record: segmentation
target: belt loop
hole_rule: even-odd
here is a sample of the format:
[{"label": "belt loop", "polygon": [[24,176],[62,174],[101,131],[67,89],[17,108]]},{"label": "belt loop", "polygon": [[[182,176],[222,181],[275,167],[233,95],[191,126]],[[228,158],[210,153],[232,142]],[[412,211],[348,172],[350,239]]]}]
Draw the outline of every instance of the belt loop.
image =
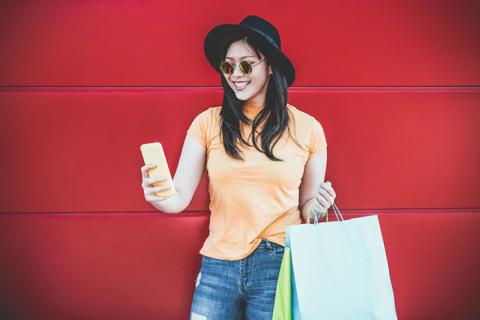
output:
[{"label": "belt loop", "polygon": [[267,239],[262,239],[265,241],[267,248],[267,249],[272,250],[273,250],[273,246],[272,245]]}]

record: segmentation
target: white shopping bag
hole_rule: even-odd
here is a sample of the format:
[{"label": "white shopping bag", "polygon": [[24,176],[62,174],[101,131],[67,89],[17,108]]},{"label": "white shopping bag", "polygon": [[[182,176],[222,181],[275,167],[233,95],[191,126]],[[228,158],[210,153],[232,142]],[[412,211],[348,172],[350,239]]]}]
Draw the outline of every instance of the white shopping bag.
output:
[{"label": "white shopping bag", "polygon": [[397,320],[393,289],[391,283],[388,264],[378,216],[373,215],[345,220],[334,203],[333,208],[337,217],[337,221],[318,223],[315,216],[315,223],[296,225],[286,227],[286,247],[291,247],[292,287],[292,309],[293,319],[310,320],[319,320],[323,319],[332,320]]}]

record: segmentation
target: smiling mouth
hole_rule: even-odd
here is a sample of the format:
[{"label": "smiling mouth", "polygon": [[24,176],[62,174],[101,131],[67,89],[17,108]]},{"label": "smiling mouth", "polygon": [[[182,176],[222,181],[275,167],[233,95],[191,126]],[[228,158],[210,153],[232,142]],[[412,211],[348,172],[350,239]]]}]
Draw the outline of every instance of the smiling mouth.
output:
[{"label": "smiling mouth", "polygon": [[237,90],[241,90],[247,87],[251,82],[252,81],[247,81],[249,82],[234,82],[234,85]]}]

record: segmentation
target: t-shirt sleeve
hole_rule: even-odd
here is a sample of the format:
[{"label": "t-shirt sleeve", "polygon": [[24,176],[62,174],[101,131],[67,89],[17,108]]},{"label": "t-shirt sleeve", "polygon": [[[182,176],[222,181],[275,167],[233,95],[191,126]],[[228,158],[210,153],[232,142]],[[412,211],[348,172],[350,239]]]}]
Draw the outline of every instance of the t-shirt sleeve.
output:
[{"label": "t-shirt sleeve", "polygon": [[209,110],[205,110],[199,114],[195,117],[187,131],[187,134],[191,136],[196,140],[202,144],[203,146],[207,147],[208,138]]},{"label": "t-shirt sleeve", "polygon": [[314,156],[318,153],[322,151],[327,148],[327,143],[324,131],[322,126],[318,120],[314,118],[313,118],[310,137],[309,146],[309,155],[308,159],[312,158]]}]

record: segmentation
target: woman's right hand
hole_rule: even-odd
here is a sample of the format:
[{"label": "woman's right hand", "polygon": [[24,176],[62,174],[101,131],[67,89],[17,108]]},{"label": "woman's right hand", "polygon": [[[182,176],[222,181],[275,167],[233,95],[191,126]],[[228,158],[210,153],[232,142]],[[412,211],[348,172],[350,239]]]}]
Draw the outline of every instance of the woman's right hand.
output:
[{"label": "woman's right hand", "polygon": [[156,167],[156,164],[149,163],[141,167],[142,177],[142,188],[143,188],[146,201],[151,202],[156,202],[165,200],[171,197],[173,195],[167,196],[159,196],[155,195],[156,192],[170,189],[171,187],[166,184],[159,186],[153,186],[152,184],[158,181],[167,180],[167,177],[163,176],[156,176],[148,177],[148,169]]}]

